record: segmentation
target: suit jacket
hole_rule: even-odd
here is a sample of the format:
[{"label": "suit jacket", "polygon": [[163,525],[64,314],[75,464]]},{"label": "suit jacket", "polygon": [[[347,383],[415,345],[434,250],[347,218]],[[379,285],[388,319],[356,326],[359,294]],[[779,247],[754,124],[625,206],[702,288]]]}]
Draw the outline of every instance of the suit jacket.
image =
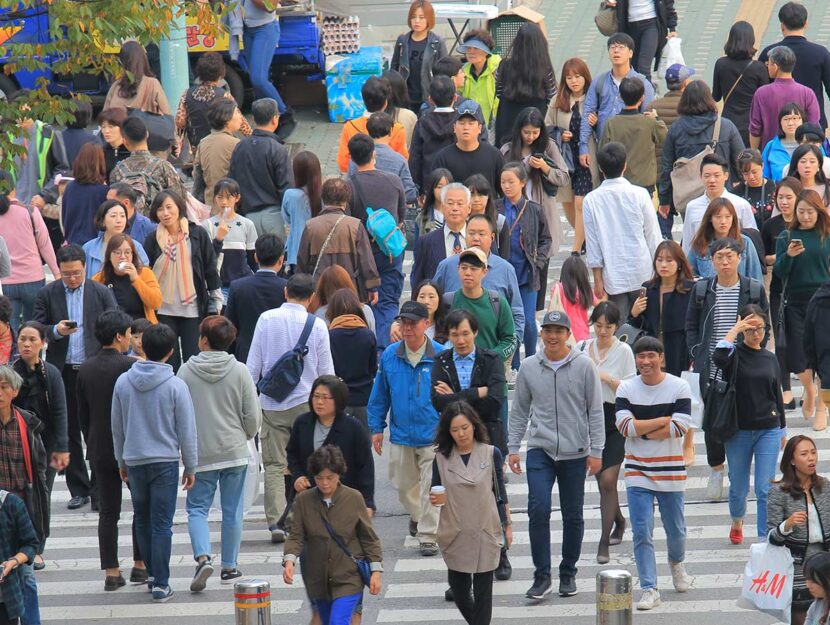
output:
[{"label": "suit jacket", "polygon": [[256,324],[262,312],[279,307],[285,302],[284,290],[288,282],[271,271],[265,270],[259,270],[252,276],[243,277],[233,281],[230,285],[225,314],[236,327],[238,331],[235,350],[235,354],[239,362],[245,363],[249,352]]},{"label": "suit jacket", "polygon": [[415,246],[414,253],[414,263],[411,275],[411,287],[413,291],[423,280],[433,279],[440,262],[446,258],[446,248],[444,238],[445,232],[443,226],[418,239]]},{"label": "suit jacket", "polygon": [[[363,496],[367,507],[374,509],[374,465],[368,431],[359,421],[350,415],[337,414],[323,445],[335,445],[340,448],[346,461],[347,471],[342,478],[342,483],[359,491]],[[313,442],[315,425],[318,420],[313,413],[309,412],[296,417],[286,449],[288,466],[292,476],[292,482],[303,476],[308,477],[313,486],[313,481],[307,469],[307,462],[314,449]]]},{"label": "suit jacket", "polygon": [[[60,337],[55,333],[54,326],[62,320],[68,320],[68,311],[64,283],[59,279],[41,288],[37,295],[34,308],[33,319],[47,326],[47,332],[49,343],[46,360],[60,370],[64,367],[68,349],[68,337]],[[83,308],[83,335],[86,358],[88,359],[100,352],[101,346],[94,334],[95,321],[102,312],[119,308],[112,291],[103,285],[88,279],[84,281]]]}]

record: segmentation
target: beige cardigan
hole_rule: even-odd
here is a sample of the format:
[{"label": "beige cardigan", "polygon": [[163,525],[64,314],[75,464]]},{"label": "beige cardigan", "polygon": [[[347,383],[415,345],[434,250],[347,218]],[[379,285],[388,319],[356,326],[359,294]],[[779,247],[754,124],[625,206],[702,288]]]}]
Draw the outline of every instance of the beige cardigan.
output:
[{"label": "beige cardigan", "polygon": [[160,83],[156,78],[148,77],[142,77],[136,95],[129,99],[124,98],[118,94],[120,84],[117,79],[111,86],[105,101],[104,108],[120,107],[125,108],[131,108],[154,114],[173,115],[165,93]]},{"label": "beige cardigan", "polygon": [[[549,104],[544,123],[548,126],[556,126],[564,130],[569,130],[572,114],[571,110],[564,112],[559,109],[555,106],[556,98],[552,98]],[[596,161],[597,141],[594,133],[592,133],[589,142],[589,154],[591,161],[590,168],[594,189],[601,183]],[[571,185],[559,189],[556,198],[558,202],[573,202],[573,190]],[[585,95],[575,100],[572,98],[570,104],[572,109],[574,103],[578,103],[580,112],[584,111],[584,107]],[[579,141],[579,136],[574,136],[571,141]]]}]

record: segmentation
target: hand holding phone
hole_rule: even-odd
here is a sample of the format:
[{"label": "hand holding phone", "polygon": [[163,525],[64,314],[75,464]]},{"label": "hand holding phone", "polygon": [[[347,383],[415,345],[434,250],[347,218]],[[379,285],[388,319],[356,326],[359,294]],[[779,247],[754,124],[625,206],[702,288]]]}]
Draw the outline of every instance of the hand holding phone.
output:
[{"label": "hand holding phone", "polygon": [[78,325],[77,321],[69,320],[65,322],[65,326],[70,329],[76,329]]}]

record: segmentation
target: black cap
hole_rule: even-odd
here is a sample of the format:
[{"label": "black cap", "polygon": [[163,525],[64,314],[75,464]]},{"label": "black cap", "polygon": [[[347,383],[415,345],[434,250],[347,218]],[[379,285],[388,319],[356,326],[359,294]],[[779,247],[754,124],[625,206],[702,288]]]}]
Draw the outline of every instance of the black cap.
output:
[{"label": "black cap", "polygon": [[428,310],[424,304],[414,301],[406,301],[401,307],[398,317],[400,319],[405,319],[414,321],[418,321],[429,318]]},{"label": "black cap", "polygon": [[825,135],[819,124],[809,123],[810,122],[801,124],[796,130],[795,135],[796,141],[801,142],[805,135],[814,135],[810,138],[814,141],[823,141]]}]

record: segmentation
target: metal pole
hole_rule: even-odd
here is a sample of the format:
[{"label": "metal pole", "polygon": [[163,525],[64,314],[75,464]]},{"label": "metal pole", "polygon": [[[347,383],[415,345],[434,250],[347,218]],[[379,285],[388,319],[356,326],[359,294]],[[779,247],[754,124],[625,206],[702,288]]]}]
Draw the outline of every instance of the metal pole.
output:
[{"label": "metal pole", "polygon": [[189,86],[188,49],[186,39],[186,33],[185,14],[172,18],[170,35],[159,43],[161,71],[161,82],[167,98],[174,110],[182,94]]},{"label": "metal pole", "polygon": [[270,584],[267,580],[257,579],[249,579],[235,583],[234,591],[235,621],[236,625],[271,625],[271,599]]},{"label": "metal pole", "polygon": [[597,612],[596,625],[632,625],[632,576],[627,570],[601,570],[596,577],[596,606]]}]

